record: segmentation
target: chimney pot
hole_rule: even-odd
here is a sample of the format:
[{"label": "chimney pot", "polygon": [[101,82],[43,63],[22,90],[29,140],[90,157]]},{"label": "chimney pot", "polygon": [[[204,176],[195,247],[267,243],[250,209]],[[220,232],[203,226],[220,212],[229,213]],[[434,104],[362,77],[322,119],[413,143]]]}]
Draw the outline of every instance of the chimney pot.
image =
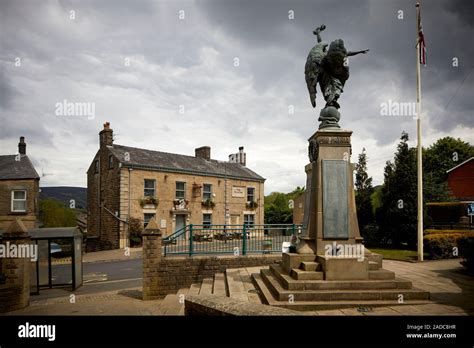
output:
[{"label": "chimney pot", "polygon": [[111,146],[113,145],[113,131],[110,127],[110,123],[106,121],[103,125],[103,130],[99,133],[100,147]]},{"label": "chimney pot", "polygon": [[18,145],[18,150],[19,154],[26,155],[26,147],[25,138],[26,137],[22,136],[20,137],[20,141]]}]

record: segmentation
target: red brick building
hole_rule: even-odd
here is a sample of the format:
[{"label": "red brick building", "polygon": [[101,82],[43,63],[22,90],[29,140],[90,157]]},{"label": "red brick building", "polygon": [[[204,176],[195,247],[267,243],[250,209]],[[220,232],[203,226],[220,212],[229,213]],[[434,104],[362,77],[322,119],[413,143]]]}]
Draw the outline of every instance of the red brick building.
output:
[{"label": "red brick building", "polygon": [[453,194],[458,200],[463,201],[474,201],[474,157],[473,157],[456,166],[447,171],[448,177],[448,183],[449,187]]}]

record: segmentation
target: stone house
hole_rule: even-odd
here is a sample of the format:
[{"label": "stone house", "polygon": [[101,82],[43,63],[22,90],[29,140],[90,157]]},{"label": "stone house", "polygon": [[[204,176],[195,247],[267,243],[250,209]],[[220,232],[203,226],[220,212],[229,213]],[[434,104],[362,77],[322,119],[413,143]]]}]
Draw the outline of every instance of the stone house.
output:
[{"label": "stone house", "polygon": [[10,224],[19,217],[27,229],[38,227],[38,220],[39,204],[38,200],[39,196],[39,184],[40,178],[29,158],[26,154],[26,145],[24,137],[20,137],[20,141],[18,145],[18,154],[8,155],[0,155],[0,230],[7,230]]},{"label": "stone house", "polygon": [[165,237],[190,224],[204,225],[211,224],[264,224],[264,178],[246,167],[246,156],[241,146],[238,153],[229,156],[229,161],[219,161],[211,158],[211,149],[207,146],[197,148],[194,156],[169,153],[114,144],[113,139],[113,131],[107,121],[99,135],[100,146],[87,172],[88,182],[87,192],[88,214],[87,218],[88,250],[113,249],[129,246],[129,218],[136,218],[142,220],[144,226],[154,217]]}]

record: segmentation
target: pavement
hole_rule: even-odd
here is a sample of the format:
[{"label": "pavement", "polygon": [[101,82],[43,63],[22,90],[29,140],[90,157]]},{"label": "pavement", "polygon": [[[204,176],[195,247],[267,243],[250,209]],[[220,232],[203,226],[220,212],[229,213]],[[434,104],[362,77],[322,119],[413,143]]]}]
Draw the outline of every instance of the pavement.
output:
[{"label": "pavement", "polygon": [[[92,252],[87,253],[83,254],[83,263],[109,262],[116,261],[135,259],[142,259],[142,247],[137,247],[135,248],[119,249],[102,251]],[[52,265],[59,264],[67,264],[71,262],[70,256],[65,258],[61,258],[53,259]]]},{"label": "pavement", "polygon": [[[414,286],[423,290],[430,291],[432,296],[432,303],[420,305],[408,305],[371,308],[364,312],[360,312],[357,308],[334,310],[321,310],[311,314],[318,315],[474,315],[474,277],[465,273],[459,261],[460,260],[441,260],[416,263],[388,260],[384,260],[384,268],[396,272],[397,276],[411,280]],[[159,315],[161,300],[145,301],[141,300],[141,279],[117,279],[103,281],[99,279],[85,284],[73,293],[67,290],[57,289],[42,290],[42,295],[30,297],[30,306],[21,310],[8,313],[5,315]],[[111,267],[117,273],[123,273],[122,269],[135,269],[140,266],[138,260],[122,259],[120,263],[112,262],[97,263],[97,267]],[[114,253],[100,252],[101,254],[89,258],[90,262],[99,262],[98,260],[107,256],[109,260],[114,260],[118,255]],[[115,289],[109,290],[113,284]],[[257,272],[253,267],[251,272]],[[133,255],[139,256],[138,251]]]}]

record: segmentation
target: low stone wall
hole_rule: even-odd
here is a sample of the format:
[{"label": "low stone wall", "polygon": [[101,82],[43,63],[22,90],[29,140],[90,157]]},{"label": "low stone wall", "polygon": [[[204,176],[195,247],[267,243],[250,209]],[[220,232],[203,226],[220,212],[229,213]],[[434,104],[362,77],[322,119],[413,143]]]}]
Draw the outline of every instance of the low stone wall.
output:
[{"label": "low stone wall", "polygon": [[29,296],[22,290],[22,286],[20,285],[2,284],[4,285],[0,285],[0,313],[10,312],[16,310],[23,308],[27,306],[29,301]]},{"label": "low stone wall", "polygon": [[223,272],[229,268],[236,268],[260,266],[264,266],[276,263],[281,260],[281,255],[263,254],[239,256],[228,255],[224,256],[209,256],[163,257],[161,254],[161,234],[157,233],[145,234],[143,236],[143,299],[148,300],[160,298],[168,294],[175,293],[180,289],[189,287],[194,283],[199,283],[205,278],[213,277],[213,274]]},{"label": "low stone wall", "polygon": [[185,300],[185,315],[188,316],[273,316],[300,316],[313,315],[310,313],[305,313],[284,308],[274,307],[262,304],[245,302],[226,297],[210,295],[206,296],[198,295],[200,296],[187,296]]}]

